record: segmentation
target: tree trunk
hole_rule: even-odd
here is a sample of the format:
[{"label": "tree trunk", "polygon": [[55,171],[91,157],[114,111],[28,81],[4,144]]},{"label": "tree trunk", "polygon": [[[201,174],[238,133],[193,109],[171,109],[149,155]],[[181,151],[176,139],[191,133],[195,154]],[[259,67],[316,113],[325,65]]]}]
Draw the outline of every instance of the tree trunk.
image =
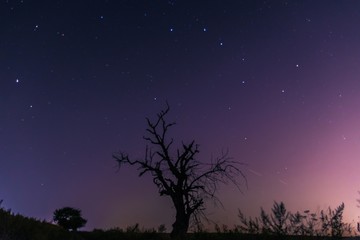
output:
[{"label": "tree trunk", "polygon": [[171,234],[170,233],[171,239],[181,240],[186,239],[186,234],[188,230],[189,226],[189,222],[190,216],[184,212],[179,212],[177,209],[176,218],[176,219],[172,226],[173,228]]}]

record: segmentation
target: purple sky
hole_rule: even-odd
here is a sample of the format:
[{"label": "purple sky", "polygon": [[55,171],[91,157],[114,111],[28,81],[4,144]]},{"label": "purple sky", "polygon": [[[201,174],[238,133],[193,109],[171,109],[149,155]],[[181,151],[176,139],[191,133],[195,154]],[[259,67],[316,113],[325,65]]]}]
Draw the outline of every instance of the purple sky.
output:
[{"label": "purple sky", "polygon": [[243,169],[248,181],[248,189],[243,188],[243,195],[231,185],[222,187],[219,194],[225,208],[213,208],[212,204],[208,204],[209,217],[216,222],[232,226],[237,223],[237,209],[241,208],[246,215],[258,215],[261,206],[269,211],[273,201],[284,201],[290,211],[309,209],[315,211],[345,203],[345,219],[349,222],[358,220],[359,210],[356,206],[360,184],[360,2],[355,0],[343,1],[277,1],[231,0],[107,1],[51,1],[5,0],[0,2],[0,162],[0,199],[4,199],[3,206],[27,216],[50,220],[55,209],[66,206],[79,207],[88,221],[87,229],[99,228],[122,227],[136,223],[146,227],[156,227],[164,222],[169,230],[175,214],[169,199],[159,197],[149,175],[139,179],[135,168],[123,168],[118,171],[112,153],[122,149],[135,157],[144,155],[145,143],[142,138],[146,127],[145,116],[152,117],[165,106],[167,100],[171,106],[170,119],[178,123],[170,132],[177,142],[195,140],[200,144],[200,158],[205,162],[227,148],[234,159],[247,164]]}]

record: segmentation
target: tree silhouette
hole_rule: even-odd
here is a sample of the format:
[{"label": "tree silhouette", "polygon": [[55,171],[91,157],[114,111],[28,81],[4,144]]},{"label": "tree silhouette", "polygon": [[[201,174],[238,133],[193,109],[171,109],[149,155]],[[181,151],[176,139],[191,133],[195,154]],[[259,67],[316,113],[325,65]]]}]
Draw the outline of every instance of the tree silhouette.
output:
[{"label": "tree silhouette", "polygon": [[232,160],[228,156],[228,152],[223,152],[220,157],[211,160],[211,163],[205,163],[198,160],[199,146],[193,141],[187,144],[183,142],[180,148],[173,150],[174,139],[167,137],[170,128],[176,123],[168,123],[165,118],[171,108],[167,105],[166,109],[157,114],[157,119],[153,122],[147,117],[147,126],[146,130],[147,134],[144,138],[148,143],[146,147],[144,158],[139,160],[133,160],[126,153],[122,152],[113,154],[120,167],[123,165],[132,165],[136,166],[140,177],[149,172],[153,179],[153,183],[157,186],[160,196],[167,196],[171,199],[176,212],[175,221],[172,226],[171,239],[184,239],[192,219],[194,224],[201,224],[201,218],[206,217],[204,213],[205,207],[205,201],[210,199],[222,204],[216,196],[216,194],[219,184],[233,183],[240,191],[240,184],[236,178],[240,175],[246,181],[245,177],[239,168],[240,163]]},{"label": "tree silhouette", "polygon": [[273,231],[278,235],[285,235],[288,231],[289,230],[288,223],[290,215],[290,213],[286,211],[285,204],[282,202],[278,203],[275,201],[272,209],[271,224]]},{"label": "tree silhouette", "polygon": [[81,210],[69,207],[63,207],[65,208],[58,209],[54,211],[53,218],[54,222],[55,222],[60,226],[66,229],[67,230],[77,231],[77,229],[83,227],[86,223],[88,221],[81,217]]},{"label": "tree silhouette", "polygon": [[326,212],[322,210],[320,213],[321,227],[322,227],[321,231],[322,231],[324,235],[329,235],[333,237],[341,237],[345,232],[349,233],[351,232],[351,228],[350,224],[344,223],[343,220],[343,212],[345,207],[344,203],[343,203],[333,210],[329,207],[327,211],[327,215]]}]

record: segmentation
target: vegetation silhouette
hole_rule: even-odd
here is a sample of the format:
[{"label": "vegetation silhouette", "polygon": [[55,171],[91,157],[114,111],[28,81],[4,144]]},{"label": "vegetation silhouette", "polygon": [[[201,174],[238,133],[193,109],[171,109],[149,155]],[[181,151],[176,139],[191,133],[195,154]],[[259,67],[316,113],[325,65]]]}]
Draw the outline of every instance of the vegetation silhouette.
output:
[{"label": "vegetation silhouette", "polygon": [[[360,208],[360,199],[356,199],[357,203],[358,203],[357,207]],[[357,225],[357,229],[360,233],[360,222],[358,222]],[[358,194],[360,194],[360,191],[358,191]]]},{"label": "vegetation silhouette", "polygon": [[6,210],[1,207],[0,210],[0,239],[3,240],[45,240],[49,239],[54,240],[79,240],[84,239],[75,232],[69,232],[64,229],[63,228],[45,221],[41,221],[34,218],[25,217],[19,214],[15,214],[10,211],[12,210]]},{"label": "vegetation silhouette", "polygon": [[246,218],[240,210],[238,215],[241,224],[235,227],[235,231],[237,231],[248,234],[259,234],[281,236],[310,236],[339,238],[346,234],[349,235],[352,233],[352,228],[350,224],[343,222],[343,212],[345,207],[344,203],[341,204],[333,210],[329,207],[326,211],[321,210],[319,214],[313,213],[307,210],[302,213],[298,211],[295,213],[288,212],[283,202],[278,203],[275,201],[273,206],[271,215],[268,215],[261,207],[260,217],[252,218]]},{"label": "vegetation silhouette", "polygon": [[[215,232],[210,232],[204,229],[199,229],[195,232],[187,234],[187,240],[255,240],[308,240],[355,239],[359,238],[343,238],[342,236],[351,232],[350,224],[343,223],[341,215],[344,210],[343,204],[333,210],[330,208],[317,214],[311,212],[307,210],[300,213],[298,210],[294,215],[290,212],[286,211],[285,205],[281,203],[275,203],[269,216],[263,209],[262,217],[253,219],[247,218],[239,211],[240,225],[236,225],[232,228],[225,225],[219,226],[215,224]],[[141,227],[138,223],[129,226],[124,229],[118,228],[114,228],[106,230],[99,229],[95,229],[91,231],[67,231],[61,227],[48,222],[26,217],[19,214],[14,214],[9,210],[0,209],[0,240],[7,240],[68,240],[115,240],[119,239],[126,240],[169,240],[171,236],[167,233],[163,233],[165,225],[161,225],[155,230],[154,228],[148,229]],[[262,222],[265,222],[269,219],[268,231],[264,232]],[[285,223],[280,225],[276,226],[279,222]],[[280,219],[284,220],[287,215],[286,221],[279,221]],[[279,229],[286,229],[286,231],[279,231]],[[264,216],[267,220],[261,219]]]},{"label": "vegetation silhouette", "polygon": [[174,139],[168,137],[168,133],[170,128],[176,124],[173,122],[167,122],[166,118],[170,108],[167,103],[166,109],[157,114],[157,118],[154,122],[147,118],[147,126],[146,130],[147,134],[144,138],[148,143],[145,150],[145,157],[140,160],[131,159],[126,153],[122,152],[112,154],[120,167],[124,165],[135,165],[140,172],[139,177],[149,172],[153,179],[153,183],[157,186],[160,196],[169,196],[176,211],[175,221],[172,226],[171,239],[184,239],[190,224],[190,219],[195,224],[199,225],[203,217],[207,218],[204,213],[205,207],[205,201],[210,199],[219,202],[216,194],[219,184],[223,184],[232,183],[240,189],[240,184],[237,179],[240,174],[246,182],[246,179],[239,167],[240,163],[232,160],[229,156],[227,152],[223,152],[218,158],[212,159],[212,163],[205,163],[198,160],[199,146],[193,141],[187,144],[183,142],[181,147],[173,150]]},{"label": "vegetation silhouette", "polygon": [[54,211],[53,218],[54,222],[58,224],[60,226],[67,230],[77,231],[78,228],[84,227],[87,222],[88,221],[81,217],[81,210],[69,207],[63,207],[65,208],[58,209]]}]

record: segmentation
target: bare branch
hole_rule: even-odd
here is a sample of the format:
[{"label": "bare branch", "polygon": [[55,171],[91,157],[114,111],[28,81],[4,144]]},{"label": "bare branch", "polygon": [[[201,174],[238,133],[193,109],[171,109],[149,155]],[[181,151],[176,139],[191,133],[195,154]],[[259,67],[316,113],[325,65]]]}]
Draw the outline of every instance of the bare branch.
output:
[{"label": "bare branch", "polygon": [[165,110],[160,111],[157,115],[157,119],[153,122],[148,118],[146,118],[147,126],[146,131],[147,135],[142,138],[150,145],[145,148],[145,155],[143,159],[135,160],[130,159],[128,155],[122,152],[113,154],[114,159],[118,162],[119,167],[126,165],[137,166],[140,177],[147,173],[151,174],[154,183],[157,187],[160,195],[168,196],[172,199],[176,212],[176,220],[173,226],[173,230],[172,234],[182,234],[188,230],[190,216],[196,224],[200,224],[202,219],[207,219],[204,213],[206,200],[213,200],[215,204],[220,204],[222,207],[221,201],[217,198],[216,193],[220,184],[224,184],[233,183],[240,191],[239,177],[246,182],[246,178],[240,169],[241,163],[234,161],[228,156],[228,151],[224,152],[217,158],[209,164],[198,161],[197,156],[199,152],[199,145],[192,141],[187,144],[183,142],[180,148],[176,149],[175,156],[171,155],[174,142],[172,138],[168,139],[169,129],[176,124],[174,122],[168,123],[165,119],[170,109],[167,103]]}]

